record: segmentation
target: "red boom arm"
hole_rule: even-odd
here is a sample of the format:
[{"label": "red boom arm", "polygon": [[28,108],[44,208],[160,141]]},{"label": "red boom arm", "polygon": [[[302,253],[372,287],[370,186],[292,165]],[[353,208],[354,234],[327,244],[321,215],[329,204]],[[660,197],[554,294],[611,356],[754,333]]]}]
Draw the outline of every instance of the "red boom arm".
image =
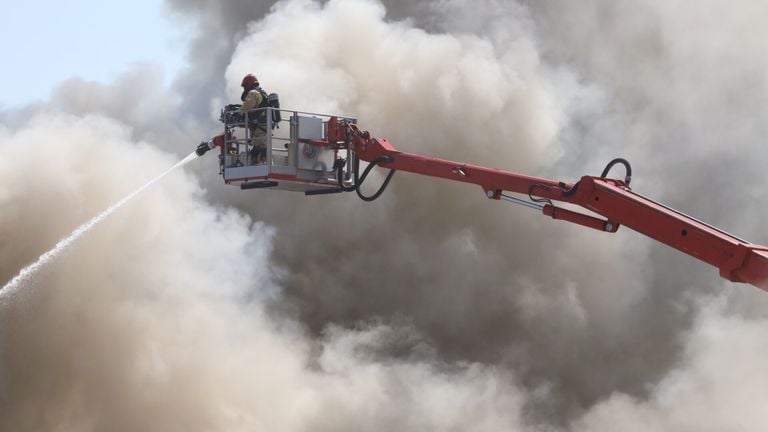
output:
[{"label": "red boom arm", "polygon": [[[768,247],[752,244],[631,191],[628,185],[629,178],[624,181],[600,177],[584,176],[574,185],[489,168],[396,151],[387,140],[371,138],[367,131],[362,131],[353,124],[346,124],[351,148],[359,159],[376,163],[386,168],[480,185],[489,198],[509,200],[541,209],[545,215],[607,232],[615,232],[621,224],[718,268],[722,277],[730,281],[748,283],[768,291]],[[566,202],[580,206],[605,217],[601,219],[555,206],[552,201]],[[342,131],[332,126],[329,131],[329,141],[342,138]],[[530,195],[531,201],[525,201],[505,195],[504,191]]]}]

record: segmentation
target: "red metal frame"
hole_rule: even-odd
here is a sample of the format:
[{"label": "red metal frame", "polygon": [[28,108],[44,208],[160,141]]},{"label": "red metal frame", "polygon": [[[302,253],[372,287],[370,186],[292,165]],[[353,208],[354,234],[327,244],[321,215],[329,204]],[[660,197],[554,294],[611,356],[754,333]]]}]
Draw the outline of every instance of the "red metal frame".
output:
[{"label": "red metal frame", "polygon": [[[768,291],[768,247],[747,242],[635,193],[622,180],[585,176],[575,184],[566,184],[551,180],[468,164],[397,151],[387,140],[372,138],[367,131],[362,131],[354,124],[337,125],[329,121],[328,144],[342,141],[347,133],[351,139],[349,145],[359,159],[370,162],[387,155],[391,159],[378,163],[385,168],[480,185],[490,199],[501,199],[503,191],[525,194],[548,202],[541,208],[544,215],[607,232],[615,232],[621,224],[718,268],[722,277],[730,281],[748,283]],[[607,218],[602,219],[555,206],[551,201],[559,201],[577,205]]]}]

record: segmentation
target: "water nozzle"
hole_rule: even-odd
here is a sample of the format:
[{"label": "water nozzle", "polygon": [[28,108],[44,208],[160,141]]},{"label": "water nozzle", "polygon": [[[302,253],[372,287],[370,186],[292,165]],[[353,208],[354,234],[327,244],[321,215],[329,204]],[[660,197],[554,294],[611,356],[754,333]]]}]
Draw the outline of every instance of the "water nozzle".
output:
[{"label": "water nozzle", "polygon": [[195,152],[198,156],[202,156],[207,152],[215,147],[215,146],[212,141],[204,141],[199,144]]}]

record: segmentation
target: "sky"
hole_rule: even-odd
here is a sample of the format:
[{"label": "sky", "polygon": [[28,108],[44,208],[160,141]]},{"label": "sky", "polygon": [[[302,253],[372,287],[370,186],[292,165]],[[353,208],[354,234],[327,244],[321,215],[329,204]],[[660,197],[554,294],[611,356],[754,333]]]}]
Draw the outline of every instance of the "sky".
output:
[{"label": "sky", "polygon": [[74,76],[99,82],[109,82],[133,64],[150,62],[162,68],[165,79],[170,80],[183,63],[184,50],[178,25],[171,25],[172,17],[164,7],[162,0],[139,0],[128,2],[107,2],[96,0],[73,0],[30,2],[2,0],[0,6],[4,20],[0,30],[0,48],[5,64],[0,85],[0,108],[10,108],[46,100],[51,90],[57,83]]}]

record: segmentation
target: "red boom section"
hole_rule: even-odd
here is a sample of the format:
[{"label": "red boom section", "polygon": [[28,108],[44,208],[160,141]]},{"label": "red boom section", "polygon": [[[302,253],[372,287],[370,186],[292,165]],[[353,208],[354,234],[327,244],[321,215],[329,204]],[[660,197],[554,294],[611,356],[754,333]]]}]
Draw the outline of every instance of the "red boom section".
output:
[{"label": "red boom section", "polygon": [[[489,198],[500,199],[504,191],[526,194],[535,199],[548,203],[541,208],[544,215],[608,232],[615,232],[621,224],[718,268],[722,277],[731,281],[748,283],[768,291],[768,248],[747,242],[631,191],[626,183],[620,180],[586,176],[574,185],[514,173],[506,171],[397,151],[385,139],[371,139],[369,133],[361,131],[354,125],[346,125],[351,135],[351,145],[359,159],[370,162],[374,161],[386,168],[479,185],[484,189]],[[556,207],[551,201],[559,201],[575,204],[605,217],[605,220],[566,209]]]},{"label": "red boom section", "polygon": [[681,251],[718,268],[722,277],[731,281],[748,283],[768,291],[768,248],[747,242],[654,201],[633,192],[626,187],[620,187],[612,180],[593,177],[583,177],[579,183],[579,192],[584,194],[580,205],[658,241]]}]

